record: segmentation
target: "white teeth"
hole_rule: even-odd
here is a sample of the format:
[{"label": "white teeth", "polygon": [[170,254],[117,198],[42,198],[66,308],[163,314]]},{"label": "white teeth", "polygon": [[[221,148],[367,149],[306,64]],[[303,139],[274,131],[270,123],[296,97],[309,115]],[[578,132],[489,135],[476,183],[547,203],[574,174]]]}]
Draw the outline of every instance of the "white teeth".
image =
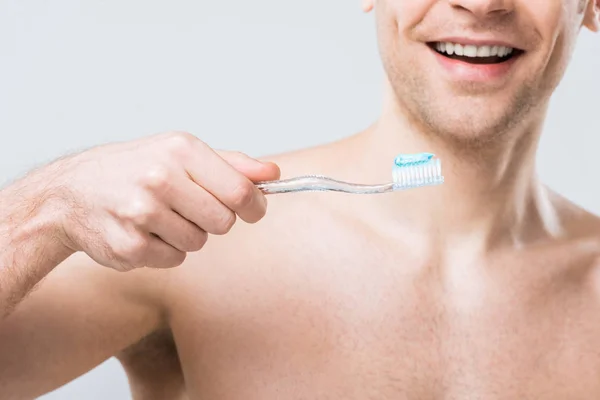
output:
[{"label": "white teeth", "polygon": [[512,53],[513,51],[513,49],[509,47],[502,47],[502,49],[504,49],[503,55],[506,56]]},{"label": "white teeth", "polygon": [[473,57],[477,57],[478,49],[476,46],[470,45],[466,45],[465,47],[464,45],[463,52],[464,56]]},{"label": "white teeth", "polygon": [[459,56],[463,56],[463,46],[460,44],[454,44],[454,53]]},{"label": "white teeth", "polygon": [[476,57],[492,57],[494,56],[505,57],[513,53],[514,49],[509,47],[501,46],[492,46],[486,45],[482,46],[464,45],[456,43],[444,42],[436,42],[436,49],[440,52],[450,55],[455,54],[459,56]]},{"label": "white teeth", "polygon": [[477,57],[489,57],[491,52],[491,50],[490,46],[482,46],[477,48]]}]

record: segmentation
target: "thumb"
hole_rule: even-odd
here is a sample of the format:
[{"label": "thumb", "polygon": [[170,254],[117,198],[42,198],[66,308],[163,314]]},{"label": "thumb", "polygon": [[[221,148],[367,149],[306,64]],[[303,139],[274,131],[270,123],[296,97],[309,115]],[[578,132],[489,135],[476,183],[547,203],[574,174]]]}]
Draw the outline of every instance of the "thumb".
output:
[{"label": "thumb", "polygon": [[262,161],[252,158],[243,153],[239,152],[218,151],[218,154],[229,164],[249,179],[254,182],[273,180],[279,179],[280,175],[280,169],[277,164],[272,162]]}]

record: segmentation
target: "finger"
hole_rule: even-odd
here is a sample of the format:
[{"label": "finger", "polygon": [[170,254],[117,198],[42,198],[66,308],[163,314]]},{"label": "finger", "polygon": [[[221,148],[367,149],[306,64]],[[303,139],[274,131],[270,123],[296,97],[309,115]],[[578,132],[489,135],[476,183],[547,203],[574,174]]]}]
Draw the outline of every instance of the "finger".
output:
[{"label": "finger", "polygon": [[175,248],[162,240],[162,239],[151,234],[148,234],[148,244],[144,266],[149,268],[162,269],[171,268],[179,266],[185,261],[186,253]]},{"label": "finger", "polygon": [[236,221],[236,214],[222,203],[210,193],[191,180],[186,178],[176,179],[176,180],[167,195],[166,202],[172,207],[173,211],[190,221],[205,231],[212,234],[220,235],[227,234]]},{"label": "finger", "polygon": [[237,152],[217,152],[221,157],[238,171],[254,182],[273,180],[279,179],[281,174],[279,166],[275,163],[257,160],[250,157],[243,153]]},{"label": "finger", "polygon": [[108,257],[109,261],[108,265],[118,270],[125,271],[137,268],[145,267],[158,268],[170,268],[180,265],[185,259],[186,253],[179,250],[168,244],[158,237],[150,233],[141,231],[139,228],[117,224],[109,237],[109,245],[111,253]]},{"label": "finger", "polygon": [[203,247],[207,240],[207,232],[202,229],[197,225],[191,222],[171,209],[167,209],[163,212],[157,214],[155,218],[151,220],[151,224],[148,228],[149,232],[157,236],[165,242],[180,251],[185,252],[193,252],[198,251]]},{"label": "finger", "polygon": [[[164,204],[170,192],[174,190],[173,179],[166,179],[167,174],[160,173],[160,178],[156,179],[152,178],[151,181],[168,182],[167,184],[153,182],[148,186],[155,191],[150,195],[146,194],[130,198],[126,204],[113,213],[116,220],[120,222],[121,227],[134,235],[139,231],[155,234],[177,249],[186,252],[199,250],[206,241],[206,233],[199,227],[175,212],[169,204]],[[181,178],[186,184],[193,184],[189,179]],[[154,190],[158,186],[161,190]]]},{"label": "finger", "polygon": [[[170,144],[168,143],[167,148],[176,149],[175,151],[181,153],[185,151],[186,155],[190,147],[195,147],[200,151],[209,149],[217,154],[224,159],[237,170],[254,182],[278,179],[280,175],[279,167],[275,163],[266,161],[260,161],[240,152],[220,151],[213,150],[192,134],[184,132],[169,132],[139,139],[140,142],[161,142],[161,150],[165,147],[165,140],[171,140]],[[136,148],[140,146],[137,140],[131,143],[132,147]]]},{"label": "finger", "polygon": [[208,146],[198,141],[198,156],[188,162],[186,169],[192,179],[242,218],[245,222],[254,223],[261,219],[266,211],[266,199],[263,193],[245,176],[238,171]]}]

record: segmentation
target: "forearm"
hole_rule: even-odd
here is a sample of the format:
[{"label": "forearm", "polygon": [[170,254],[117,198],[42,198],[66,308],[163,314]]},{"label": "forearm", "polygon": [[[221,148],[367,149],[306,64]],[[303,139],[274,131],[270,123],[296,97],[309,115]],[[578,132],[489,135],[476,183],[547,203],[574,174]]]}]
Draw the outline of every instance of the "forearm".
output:
[{"label": "forearm", "polygon": [[49,273],[52,269],[71,255],[72,251],[64,243],[60,236],[59,219],[59,209],[53,205],[52,197],[54,193],[49,188],[41,173],[35,173],[21,181],[14,184],[0,191],[0,318],[5,316],[26,296],[29,291]]}]

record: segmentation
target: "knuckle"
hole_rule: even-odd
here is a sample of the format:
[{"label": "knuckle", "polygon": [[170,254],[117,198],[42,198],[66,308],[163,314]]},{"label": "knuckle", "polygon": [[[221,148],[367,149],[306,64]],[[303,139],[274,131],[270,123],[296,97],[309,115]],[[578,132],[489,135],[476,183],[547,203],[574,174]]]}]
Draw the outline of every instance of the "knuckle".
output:
[{"label": "knuckle", "polygon": [[[256,207],[255,214],[256,214],[255,221],[253,222],[257,222],[260,220],[264,218],[267,212],[267,207],[265,206],[263,207]],[[266,201],[265,202],[266,204]]]},{"label": "knuckle", "polygon": [[166,190],[169,186],[171,179],[170,180],[171,175],[169,169],[165,166],[160,164],[154,166],[147,171],[145,173],[142,179],[143,186],[149,189],[156,190]]},{"label": "knuckle", "polygon": [[195,136],[188,132],[182,131],[173,131],[168,133],[168,138],[176,140],[183,140],[187,142],[188,144],[193,138],[194,140]]},{"label": "knuckle", "polygon": [[141,236],[134,236],[129,238],[126,240],[122,240],[118,242],[113,246],[113,250],[116,260],[120,262],[122,266],[125,266],[129,269],[131,269],[143,266],[144,258],[149,246],[149,241]]},{"label": "knuckle", "polygon": [[172,250],[167,253],[163,253],[159,259],[154,259],[149,262],[145,267],[156,269],[167,269],[176,267],[181,265],[185,260],[187,255],[185,252],[177,250]]},{"label": "knuckle", "polygon": [[195,137],[195,136],[189,133],[185,132],[173,132],[168,135],[166,147],[174,156],[179,157],[187,155],[192,149],[194,145],[201,141]]},{"label": "knuckle", "polygon": [[236,214],[232,212],[228,210],[221,213],[217,216],[213,234],[222,235],[227,234],[231,230],[234,225],[236,221]]},{"label": "knuckle", "polygon": [[172,268],[177,267],[183,264],[187,256],[188,255],[184,252],[179,251],[175,251],[165,260],[164,267],[165,268]]},{"label": "knuckle", "polygon": [[189,247],[192,252],[201,250],[204,246],[208,240],[208,236],[207,232],[199,230],[190,240],[190,245]]},{"label": "knuckle", "polygon": [[120,214],[122,218],[133,223],[134,225],[139,226],[147,226],[156,216],[158,212],[158,207],[156,207],[155,203],[147,200],[138,199],[136,200],[132,200],[127,206]]},{"label": "knuckle", "polygon": [[238,209],[247,207],[252,201],[254,196],[255,190],[254,186],[251,182],[247,180],[242,180],[233,190],[231,196],[231,202],[233,206],[236,210]]}]

